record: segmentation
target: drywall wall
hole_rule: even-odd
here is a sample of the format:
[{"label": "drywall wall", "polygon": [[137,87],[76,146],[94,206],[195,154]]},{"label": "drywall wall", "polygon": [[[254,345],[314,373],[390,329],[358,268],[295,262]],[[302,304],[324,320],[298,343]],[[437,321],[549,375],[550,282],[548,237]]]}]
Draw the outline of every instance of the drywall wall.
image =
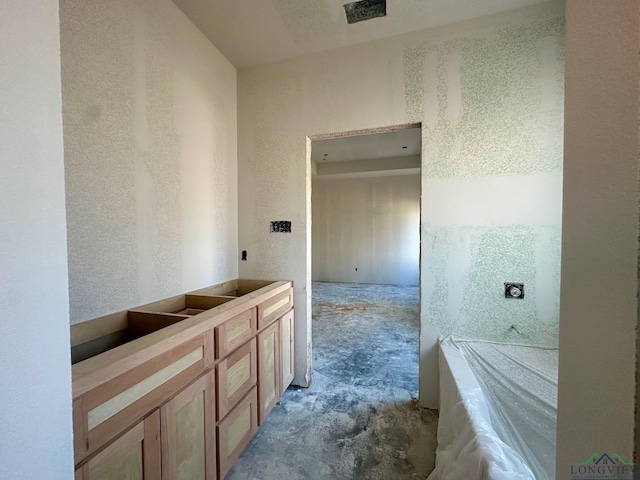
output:
[{"label": "drywall wall", "polygon": [[64,183],[62,118],[61,113],[58,2],[53,0],[8,0],[3,2],[0,25],[0,167],[0,313],[0,479],[73,479],[72,417],[71,410],[71,378]]},{"label": "drywall wall", "polygon": [[90,2],[78,0],[60,1],[63,98],[71,323],[79,322],[156,299],[237,277],[237,161],[236,70],[169,0]]},{"label": "drywall wall", "polygon": [[312,276],[314,281],[347,282],[418,286],[419,274],[420,224],[420,175],[313,181],[312,189]]},{"label": "drywall wall", "polygon": [[[238,73],[239,179],[239,243],[249,254],[249,261],[240,263],[241,276],[288,278],[295,280],[297,327],[296,384],[308,382],[311,370],[308,346],[311,338],[310,315],[311,205],[309,147],[314,136],[417,122],[422,122],[422,173],[421,354],[420,398],[423,405],[438,407],[437,335],[453,332],[489,338],[556,344],[558,327],[563,106],[564,5],[559,1],[477,20],[271,64],[243,69]],[[525,300],[504,300],[503,282],[525,282]],[[292,234],[269,234],[269,220],[292,220]],[[523,335],[508,329],[515,322]]]},{"label": "drywall wall", "polygon": [[566,97],[561,299],[557,457],[557,478],[571,478],[571,467],[588,460],[594,452],[620,455],[627,462],[633,461],[636,348],[638,309],[638,237],[639,75],[638,65],[640,4],[635,0],[608,2],[596,0],[569,0],[567,4]]}]

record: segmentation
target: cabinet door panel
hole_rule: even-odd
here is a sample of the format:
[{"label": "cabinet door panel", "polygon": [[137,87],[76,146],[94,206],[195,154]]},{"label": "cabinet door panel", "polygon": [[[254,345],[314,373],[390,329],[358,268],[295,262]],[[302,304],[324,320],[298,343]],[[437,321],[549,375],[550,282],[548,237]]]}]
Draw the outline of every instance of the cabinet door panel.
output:
[{"label": "cabinet door panel", "polygon": [[215,412],[215,396],[213,376],[213,370],[206,373],[164,405],[161,410],[162,416],[162,445],[163,479],[168,480],[215,480],[216,474]]},{"label": "cabinet door panel", "polygon": [[280,389],[280,394],[283,394],[294,378],[294,311],[292,310],[280,318],[280,360],[281,364]]},{"label": "cabinet door panel", "polygon": [[280,335],[279,324],[276,322],[269,327],[258,334],[258,424],[261,425],[265,420],[268,414],[278,401],[280,394],[280,353],[279,349]]},{"label": "cabinet door panel", "polygon": [[135,480],[147,480],[158,479],[160,474],[160,445],[159,441],[160,423],[160,413],[156,410],[150,415],[93,457],[82,467],[76,473],[76,477],[85,480],[118,480],[122,479]]},{"label": "cabinet door panel", "polygon": [[257,394],[255,386],[218,425],[217,429],[218,441],[218,454],[219,478],[222,479],[231,468],[240,454],[257,430]]}]

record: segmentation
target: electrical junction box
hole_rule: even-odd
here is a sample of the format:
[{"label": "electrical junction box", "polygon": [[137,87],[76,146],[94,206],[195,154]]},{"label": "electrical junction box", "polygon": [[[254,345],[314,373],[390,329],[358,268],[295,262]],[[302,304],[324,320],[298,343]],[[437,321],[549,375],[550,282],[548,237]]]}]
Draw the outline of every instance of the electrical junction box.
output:
[{"label": "electrical junction box", "polygon": [[514,299],[524,299],[524,283],[510,283],[504,282],[505,290],[505,298]]},{"label": "electrical junction box", "polygon": [[291,233],[291,221],[271,221],[270,224],[270,232],[273,233],[278,233],[276,232],[285,233]]}]

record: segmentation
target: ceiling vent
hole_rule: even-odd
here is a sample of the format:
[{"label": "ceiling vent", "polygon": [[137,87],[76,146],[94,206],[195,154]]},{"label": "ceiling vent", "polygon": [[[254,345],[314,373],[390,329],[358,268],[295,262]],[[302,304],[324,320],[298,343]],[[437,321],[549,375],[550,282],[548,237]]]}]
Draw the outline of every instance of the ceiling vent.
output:
[{"label": "ceiling vent", "polygon": [[386,0],[361,0],[346,4],[345,3],[344,7],[348,24],[356,23],[378,17],[382,17],[386,16]]}]

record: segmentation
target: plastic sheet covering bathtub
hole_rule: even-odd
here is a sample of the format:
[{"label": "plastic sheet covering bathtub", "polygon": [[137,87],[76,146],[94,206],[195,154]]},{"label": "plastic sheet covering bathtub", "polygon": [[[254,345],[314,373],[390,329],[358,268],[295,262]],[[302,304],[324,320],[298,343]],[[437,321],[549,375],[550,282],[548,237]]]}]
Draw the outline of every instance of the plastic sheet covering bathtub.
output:
[{"label": "plastic sheet covering bathtub", "polygon": [[555,479],[555,439],[557,403],[557,348],[528,346],[466,339],[450,336],[440,341],[440,407],[436,467],[428,480],[492,479],[497,480],[535,479],[542,480]]}]

